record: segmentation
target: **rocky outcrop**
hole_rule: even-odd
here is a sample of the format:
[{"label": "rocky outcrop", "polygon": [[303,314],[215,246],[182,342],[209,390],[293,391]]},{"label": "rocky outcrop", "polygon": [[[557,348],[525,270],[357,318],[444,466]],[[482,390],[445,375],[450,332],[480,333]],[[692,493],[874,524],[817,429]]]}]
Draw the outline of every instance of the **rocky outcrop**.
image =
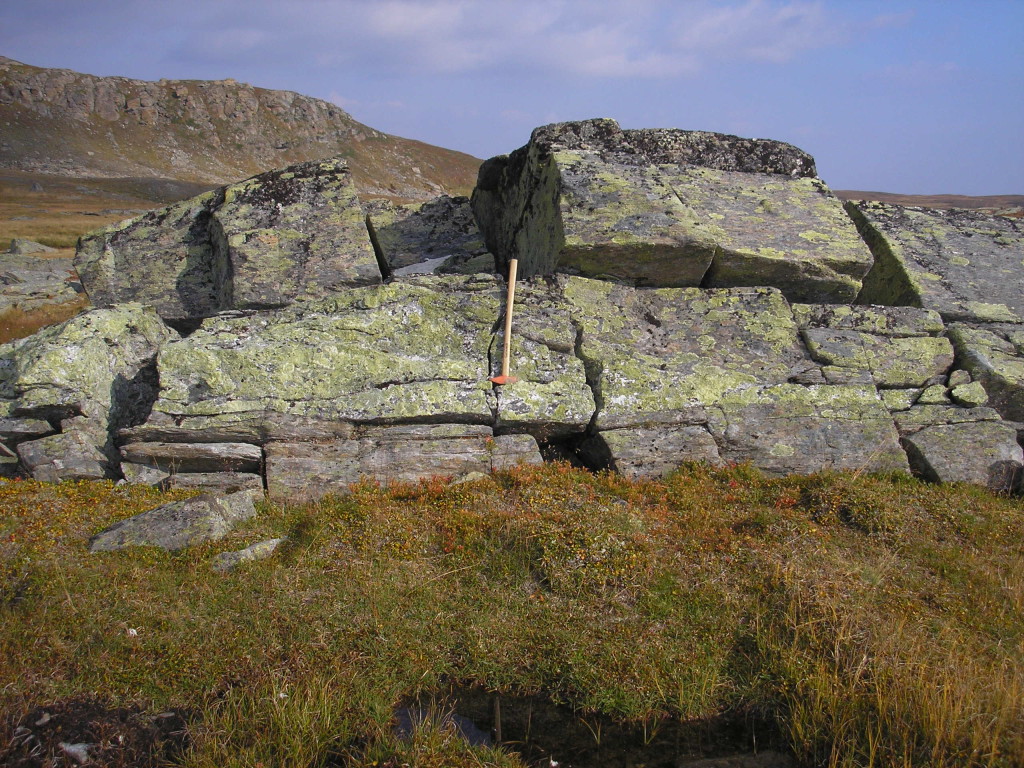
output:
[{"label": "rocky outcrop", "polygon": [[873,251],[875,264],[866,279],[859,300],[864,303],[917,306],[935,310],[947,321],[1024,323],[1024,295],[1020,283],[1021,253],[1024,248],[1024,228],[1019,220],[960,209],[943,210],[897,206],[878,202],[847,203],[848,209]]},{"label": "rocky outcrop", "polygon": [[814,159],[788,144],[698,132],[663,130],[622,131],[613,120],[598,120],[543,127],[534,131],[529,144],[508,156],[495,157],[481,166],[472,203],[489,249],[503,262],[517,257],[523,276],[569,273],[645,287],[726,287],[772,285],[793,301],[851,302],[873,261],[839,202],[815,175]]},{"label": "rocky outcrop", "polygon": [[[152,288],[126,278],[110,290],[111,302],[132,298],[154,305],[186,334],[180,337],[139,305],[102,309],[0,351],[0,439],[37,478],[122,475],[131,482],[227,491],[264,488],[273,499],[292,502],[345,491],[362,477],[386,483],[440,475],[469,478],[553,456],[641,477],[661,477],[688,461],[748,462],[774,475],[840,469],[915,473],[936,481],[971,481],[1009,492],[1020,486],[1024,458],[1018,438],[1024,418],[1024,324],[961,312],[921,292],[888,306],[851,303],[880,285],[877,271],[858,289],[869,259],[896,237],[874,227],[869,250],[844,212],[814,177],[813,160],[788,145],[677,131],[622,131],[609,120],[538,128],[530,145],[485,167],[472,207],[499,262],[517,255],[535,275],[519,284],[510,346],[514,380],[497,386],[506,285],[492,270],[473,274],[405,274],[437,268],[470,271],[483,254],[463,200],[446,198],[422,207],[359,202],[346,191],[309,205],[314,190],[347,190],[344,168],[326,163],[288,168],[196,199],[93,237],[79,253],[87,286],[114,285],[112,265],[164,254],[164,264],[151,264]],[[587,237],[592,258],[654,276],[653,265],[675,264],[679,285],[660,285],[661,278],[572,275],[570,250]],[[364,286],[331,279],[353,231],[384,267]],[[735,244],[758,231],[751,216],[762,217],[760,240],[796,237],[821,248],[777,259]],[[300,241],[304,268],[287,271],[284,241]],[[724,281],[734,254],[742,254],[750,280]],[[681,180],[716,184],[700,207],[679,213],[700,195]],[[220,266],[187,274],[188,254]],[[134,349],[136,367],[102,351]],[[749,207],[751,189],[767,204],[759,215]],[[984,248],[966,266],[983,269]],[[47,355],[64,366],[32,364]],[[340,217],[328,201],[345,198]],[[665,262],[636,255],[665,254]]]},{"label": "rocky outcrop", "polygon": [[340,160],[300,164],[283,171],[268,172],[88,235],[79,242],[74,264],[94,306],[109,306],[125,301],[140,301],[155,307],[164,319],[174,321],[197,319],[226,310],[284,306],[298,299],[318,297],[349,287],[380,283],[381,274],[347,167]]},{"label": "rocky outcrop", "polygon": [[442,193],[470,189],[480,160],[465,154],[382,133],[360,123],[335,104],[291,92],[259,88],[234,81],[165,80],[150,82],[120,77],[98,77],[62,69],[43,69],[0,57],[0,166],[42,173],[84,177],[142,177],[205,183],[207,187],[236,181],[266,170],[341,155],[348,157],[359,192],[411,200],[428,200]]}]

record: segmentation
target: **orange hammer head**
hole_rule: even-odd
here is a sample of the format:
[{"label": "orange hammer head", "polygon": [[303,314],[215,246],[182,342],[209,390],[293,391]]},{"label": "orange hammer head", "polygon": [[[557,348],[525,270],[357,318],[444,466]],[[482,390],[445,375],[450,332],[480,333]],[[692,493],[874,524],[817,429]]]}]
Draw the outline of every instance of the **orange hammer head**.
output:
[{"label": "orange hammer head", "polygon": [[490,378],[489,380],[494,383],[500,385],[511,383],[518,381],[516,377],[505,375],[503,376],[498,376]]}]

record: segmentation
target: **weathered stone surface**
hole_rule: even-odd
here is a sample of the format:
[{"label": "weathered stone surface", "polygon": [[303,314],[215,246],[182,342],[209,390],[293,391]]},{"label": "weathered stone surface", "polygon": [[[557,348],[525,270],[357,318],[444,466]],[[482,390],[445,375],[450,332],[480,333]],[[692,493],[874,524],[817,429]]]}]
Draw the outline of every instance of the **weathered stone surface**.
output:
[{"label": "weathered stone surface", "polygon": [[[523,284],[517,294],[511,350],[511,372],[517,380],[496,388],[497,417],[496,427],[503,430],[524,431],[541,438],[582,432],[592,420],[596,407],[583,362],[574,352],[579,328],[573,317],[574,309],[565,299],[560,286],[550,286],[542,282]],[[499,375],[503,340],[497,337],[493,351],[492,375]]]},{"label": "weathered stone surface", "polygon": [[175,417],[159,412],[153,413],[145,424],[121,430],[117,435],[122,443],[146,441],[156,442],[242,442],[262,445],[270,441],[319,441],[351,437],[354,428],[350,422],[329,422],[316,418],[269,411],[229,413],[191,417]]},{"label": "weathered stone surface", "polygon": [[607,430],[589,438],[580,451],[589,465],[605,467],[630,477],[664,477],[686,462],[702,461],[714,464],[722,464],[717,444],[705,425],[659,425],[655,426]]},{"label": "weathered stone surface", "polygon": [[104,479],[110,470],[107,456],[96,446],[96,438],[87,431],[72,430],[39,439],[20,443],[16,449],[22,464],[34,479],[46,482],[57,482],[69,480]]},{"label": "weathered stone surface", "polygon": [[206,495],[163,505],[117,523],[93,537],[89,545],[90,552],[114,551],[134,546],[151,546],[173,551],[197,544],[222,538],[237,524],[256,515],[255,502],[262,495],[252,491],[242,491],[225,496]]},{"label": "weathered stone surface", "polygon": [[789,308],[779,291],[769,288],[636,290],[596,280],[569,278],[564,281],[564,295],[577,314],[580,331],[577,354],[584,360],[590,381],[596,392],[599,410],[594,425],[599,430],[648,425],[662,413],[681,412],[720,401],[729,391],[785,382],[794,367],[809,363]]},{"label": "weathered stone surface", "polygon": [[12,254],[19,255],[42,253],[51,253],[56,251],[56,249],[28,239],[22,238],[15,238],[11,240],[8,252]]},{"label": "weathered stone surface", "polygon": [[225,309],[283,306],[296,300],[323,296],[343,288],[380,283],[381,275],[349,173],[342,160],[303,163],[263,174],[96,232],[81,239],[74,263],[94,305],[101,306],[136,300],[156,307],[164,319],[177,320],[206,317]]},{"label": "weathered stone surface", "polygon": [[211,567],[215,572],[227,573],[232,571],[244,562],[249,562],[268,558],[277,550],[280,545],[287,541],[286,537],[266,540],[256,543],[242,550],[231,552],[222,553],[214,557],[211,563]]},{"label": "weathered stone surface", "polygon": [[543,460],[536,439],[531,435],[523,434],[496,435],[488,448],[490,455],[490,471],[493,472],[511,469],[519,465],[533,465],[542,464]]},{"label": "weathered stone surface", "polygon": [[[29,250],[22,249],[0,254],[0,312],[15,308],[26,312],[43,306],[59,304],[76,300],[79,295],[72,281],[72,259],[41,257]],[[17,239],[11,244],[26,242]],[[48,251],[55,250],[40,246]]]},{"label": "weathered stone surface", "polygon": [[938,311],[946,321],[959,320],[978,322],[1024,322],[1024,294],[1020,287],[1021,258],[1024,251],[1024,230],[1017,219],[959,209],[944,210],[899,206],[875,202],[862,202],[846,205],[874,254],[875,264],[865,279],[858,303],[920,306]]},{"label": "weathered stone surface", "polygon": [[162,485],[172,489],[198,489],[208,493],[227,494],[245,490],[263,491],[263,477],[256,473],[226,471],[217,472],[174,473],[168,476]]},{"label": "weathered stone surface", "polygon": [[676,131],[621,131],[612,120],[597,120],[547,126],[535,130],[528,145],[507,156],[496,157],[482,165],[472,204],[487,243],[502,264],[518,257],[523,276],[566,272],[643,286],[732,286],[775,285],[795,300],[852,301],[872,258],[836,199],[814,175],[812,158],[788,145],[703,133]]},{"label": "weathered stone surface", "polygon": [[539,458],[539,451],[524,450],[528,435],[518,436],[513,440],[494,439],[489,427],[468,425],[411,425],[366,429],[358,439],[317,444],[301,443],[270,443],[265,448],[268,495],[275,500],[306,500],[330,493],[342,493],[361,478],[371,478],[381,483],[412,482],[426,477],[460,475],[475,471],[486,472],[506,468],[520,456],[531,464]]},{"label": "weathered stone surface", "polygon": [[945,425],[963,424],[981,422],[1000,422],[1000,415],[992,408],[982,407],[969,408],[955,407],[949,405],[919,404],[904,412],[894,414],[894,422],[901,436],[910,435],[926,427]]},{"label": "weathered stone surface", "polygon": [[910,409],[920,395],[923,390],[914,388],[915,389],[892,389],[880,390],[879,394],[885,407],[890,411],[904,411]]},{"label": "weathered stone surface", "polygon": [[10,447],[27,439],[38,438],[51,434],[56,431],[49,422],[43,419],[8,417],[0,417],[0,441]]},{"label": "weathered stone surface", "polygon": [[18,414],[55,420],[80,414],[105,425],[109,423],[116,429],[143,420],[155,394],[156,381],[152,365],[159,346],[178,336],[160,320],[156,313],[137,304],[127,304],[114,308],[89,311],[56,326],[49,327],[28,338],[0,346],[0,396],[16,401],[13,408]]},{"label": "weathered stone surface", "polygon": [[989,398],[989,404],[1005,418],[1017,421],[1024,420],[1024,339],[1021,335],[1022,326],[971,326],[963,324],[952,324],[949,333],[955,348],[959,364],[970,373],[972,379],[983,386]]},{"label": "weathered stone surface", "polygon": [[987,405],[988,401],[988,396],[983,386],[977,382],[972,382],[953,387],[949,393],[952,400],[959,405],[970,408]]},{"label": "weathered stone surface", "polygon": [[931,337],[901,337],[893,338],[855,331],[837,330],[826,328],[807,328],[802,333],[813,359],[824,365],[868,371],[875,384],[881,387],[922,387],[933,376],[945,373],[953,363],[953,349],[948,339]]},{"label": "weathered stone surface", "polygon": [[749,462],[771,474],[810,473],[830,468],[872,471],[907,471],[907,459],[900,447],[892,419],[872,386],[801,386],[790,383],[760,388],[748,388],[727,392],[709,412],[722,414],[709,422],[722,459],[731,462]]},{"label": "weathered stone surface", "polygon": [[139,442],[129,444],[121,448],[121,454],[125,461],[155,467],[171,473],[236,472],[259,472],[262,462],[262,451],[259,446],[243,443],[202,443],[196,444],[182,443]]},{"label": "weathered stone surface", "polygon": [[494,416],[488,357],[503,286],[495,277],[417,277],[383,286],[349,290],[331,299],[278,312],[208,320],[186,339],[165,345],[159,357],[161,391],[151,420],[161,424],[184,424],[190,430],[217,429],[243,421],[265,423],[271,413],[286,421],[294,418],[322,422],[385,422],[422,421],[492,424]]},{"label": "weathered stone surface", "polygon": [[125,482],[133,484],[152,486],[162,486],[171,473],[161,469],[144,464],[138,464],[126,461],[122,461],[120,466]]},{"label": "weathered stone surface", "polygon": [[385,199],[363,202],[363,209],[367,217],[367,224],[376,252],[393,274],[439,272],[443,273],[462,272],[471,264],[485,266],[481,271],[493,272],[495,268],[493,256],[489,254],[473,215],[468,198],[443,195],[431,201],[398,206]]},{"label": "weathered stone surface", "polygon": [[889,337],[915,337],[941,335],[946,329],[940,315],[936,311],[907,306],[870,306],[827,304],[809,304],[793,303],[791,307],[798,326],[802,330],[813,328],[825,328],[840,331],[850,331]]},{"label": "weathered stone surface", "polygon": [[913,470],[927,479],[940,482],[960,481],[986,485],[994,490],[1013,491],[1020,487],[1024,454],[1017,440],[1017,430],[1012,426],[1002,422],[989,421],[969,423],[929,426],[903,438]]}]

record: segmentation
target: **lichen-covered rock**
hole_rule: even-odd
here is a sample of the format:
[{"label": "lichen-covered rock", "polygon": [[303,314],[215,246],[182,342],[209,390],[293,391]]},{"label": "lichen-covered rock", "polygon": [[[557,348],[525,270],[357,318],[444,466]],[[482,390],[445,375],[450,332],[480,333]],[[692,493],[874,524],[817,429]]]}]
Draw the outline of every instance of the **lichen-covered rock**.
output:
[{"label": "lichen-covered rock", "polygon": [[988,396],[983,386],[978,382],[972,382],[952,387],[949,393],[952,400],[959,405],[970,408],[982,406],[988,404]]},{"label": "lichen-covered rock", "polygon": [[93,553],[118,550],[136,546],[151,546],[173,551],[222,538],[237,524],[256,515],[255,502],[263,494],[252,491],[242,491],[224,496],[205,495],[160,506],[119,522],[96,535],[90,540],[89,551]]},{"label": "lichen-covered rock", "polygon": [[46,482],[59,482],[67,480],[96,480],[105,478],[110,474],[111,468],[107,455],[96,445],[98,441],[90,431],[74,429],[39,439],[20,443],[16,449],[22,465],[35,480]]},{"label": "lichen-covered rock", "polygon": [[[26,469],[37,479],[75,479],[114,475],[117,458],[111,436],[118,429],[144,422],[157,392],[155,357],[160,345],[177,336],[152,310],[130,303],[113,309],[92,310],[27,338],[0,347],[0,421],[9,428],[0,435],[0,439],[9,449],[20,443],[19,454]],[[25,441],[32,436],[43,438]]]},{"label": "lichen-covered rock", "polygon": [[865,280],[858,302],[893,305],[913,305],[936,310],[948,321],[1024,323],[1024,294],[1020,287],[1021,258],[1024,251],[1024,229],[1017,219],[961,209],[945,210],[900,206],[876,202],[847,203],[847,208],[874,253],[875,263]]},{"label": "lichen-covered rock", "polygon": [[493,272],[495,268],[493,256],[489,254],[473,215],[468,198],[443,195],[429,202],[398,205],[383,199],[364,202],[362,206],[367,218],[367,225],[376,251],[391,272],[397,276],[405,274],[434,272],[447,273],[463,273],[467,270]]},{"label": "lichen-covered rock", "polygon": [[[496,388],[497,418],[495,424],[498,429],[525,432],[543,438],[583,432],[593,417],[596,408],[593,391],[588,384],[585,366],[575,351],[580,326],[574,318],[574,309],[565,299],[560,286],[550,286],[543,282],[523,283],[517,295],[510,354],[515,381]],[[492,375],[499,374],[503,339],[497,338],[493,351]]]},{"label": "lichen-covered rock", "polygon": [[155,381],[152,364],[159,347],[177,336],[153,311],[136,304],[125,304],[116,308],[91,310],[62,323],[45,329],[30,337],[0,347],[0,395],[16,401],[14,409],[19,414],[53,421],[73,415],[83,415],[98,422],[122,426],[135,422],[146,413],[155,393]]},{"label": "lichen-covered rock", "polygon": [[663,477],[678,469],[684,462],[705,462],[716,465],[722,463],[717,444],[705,424],[691,425],[660,424],[653,426],[606,430],[589,437],[580,450],[589,465],[606,467],[629,477]]},{"label": "lichen-covered rock", "polygon": [[718,443],[721,459],[730,462],[749,462],[771,474],[806,474],[827,469],[845,469],[869,471],[908,471],[907,461],[891,417],[872,386],[803,386],[788,383],[760,388],[746,388],[725,393],[715,408],[710,408],[710,428]]},{"label": "lichen-covered rock", "polygon": [[246,490],[252,490],[262,492],[264,485],[262,475],[249,472],[221,471],[219,472],[194,472],[177,473],[168,475],[161,485],[170,489],[197,489],[206,493],[229,494]]},{"label": "lichen-covered rock", "polygon": [[153,305],[166,320],[200,319],[226,309],[283,306],[300,299],[323,296],[342,288],[380,283],[381,275],[349,173],[342,160],[302,163],[282,170],[271,171],[96,232],[81,239],[74,263],[93,304],[100,307],[133,300]]},{"label": "lichen-covered rock", "polygon": [[996,420],[967,423],[928,426],[902,438],[913,470],[927,479],[939,482],[969,482],[987,486],[996,491],[1014,491],[1020,487],[1024,452],[1017,441],[1017,429],[1010,425]]},{"label": "lichen-covered rock", "polygon": [[511,464],[510,457],[529,463],[539,462],[539,451],[534,443],[533,450],[524,451],[524,435],[515,440],[505,441],[493,437],[490,427],[448,424],[365,428],[356,439],[317,444],[303,443],[269,443],[265,448],[268,495],[273,499],[287,501],[316,499],[328,493],[342,493],[361,478],[371,478],[381,483],[410,482],[433,476],[453,476],[476,472],[490,473],[496,469],[505,469]]},{"label": "lichen-covered rock", "polygon": [[265,559],[271,556],[288,538],[282,537],[258,542],[242,550],[218,554],[211,562],[211,567],[215,572],[226,573],[231,572],[242,563]]},{"label": "lichen-covered rock", "polygon": [[794,368],[809,362],[787,303],[778,291],[770,288],[637,290],[601,281],[570,278],[564,280],[564,295],[574,311],[581,331],[576,353],[583,359],[600,408],[593,425],[599,430],[644,426],[661,419],[662,414],[683,412],[720,401],[729,391],[785,382]]},{"label": "lichen-covered rock", "polygon": [[188,426],[191,433],[229,429],[248,419],[253,431],[266,430],[265,439],[282,439],[274,430],[275,424],[319,422],[323,425],[351,422],[395,423],[417,421],[493,424],[494,417],[489,355],[503,287],[495,277],[419,277],[383,286],[349,290],[330,299],[282,311],[211,319],[189,337],[163,346],[159,359],[161,390],[151,421]]},{"label": "lichen-covered rock", "polygon": [[1024,421],[1024,326],[1002,325],[972,326],[964,324],[952,324],[949,331],[960,365],[969,372],[973,380],[983,386],[988,398],[988,403],[1005,418],[1017,421]]},{"label": "lichen-covered rock", "polygon": [[953,348],[948,339],[932,337],[898,337],[894,338],[859,332],[824,328],[810,328],[802,332],[813,359],[824,365],[868,371],[874,383],[879,387],[896,388],[922,387],[934,376],[946,372],[954,362]]},{"label": "lichen-covered rock", "polygon": [[850,301],[858,293],[861,278],[871,266],[870,254],[837,200],[814,175],[813,159],[790,145],[706,133],[665,130],[623,131],[610,119],[548,125],[534,131],[529,144],[508,156],[494,158],[482,165],[472,204],[489,248],[504,263],[518,257],[523,276],[565,272],[642,286],[669,287],[708,285],[718,287],[773,285],[793,300]]}]

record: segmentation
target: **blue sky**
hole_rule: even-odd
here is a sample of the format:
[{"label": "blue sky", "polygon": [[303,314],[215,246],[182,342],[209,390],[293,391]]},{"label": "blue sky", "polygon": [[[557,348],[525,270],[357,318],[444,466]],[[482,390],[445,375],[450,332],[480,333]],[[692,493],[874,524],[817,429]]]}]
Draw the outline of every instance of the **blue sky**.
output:
[{"label": "blue sky", "polygon": [[488,157],[525,144],[534,126],[561,120],[612,116],[625,127],[670,127],[709,130],[788,141],[815,155],[820,176],[835,188],[917,193],[1024,194],[1024,0],[312,0],[0,0],[0,54],[31,64],[152,80],[163,78],[235,79],[263,87],[287,89],[335,101],[359,120],[377,129]]}]

